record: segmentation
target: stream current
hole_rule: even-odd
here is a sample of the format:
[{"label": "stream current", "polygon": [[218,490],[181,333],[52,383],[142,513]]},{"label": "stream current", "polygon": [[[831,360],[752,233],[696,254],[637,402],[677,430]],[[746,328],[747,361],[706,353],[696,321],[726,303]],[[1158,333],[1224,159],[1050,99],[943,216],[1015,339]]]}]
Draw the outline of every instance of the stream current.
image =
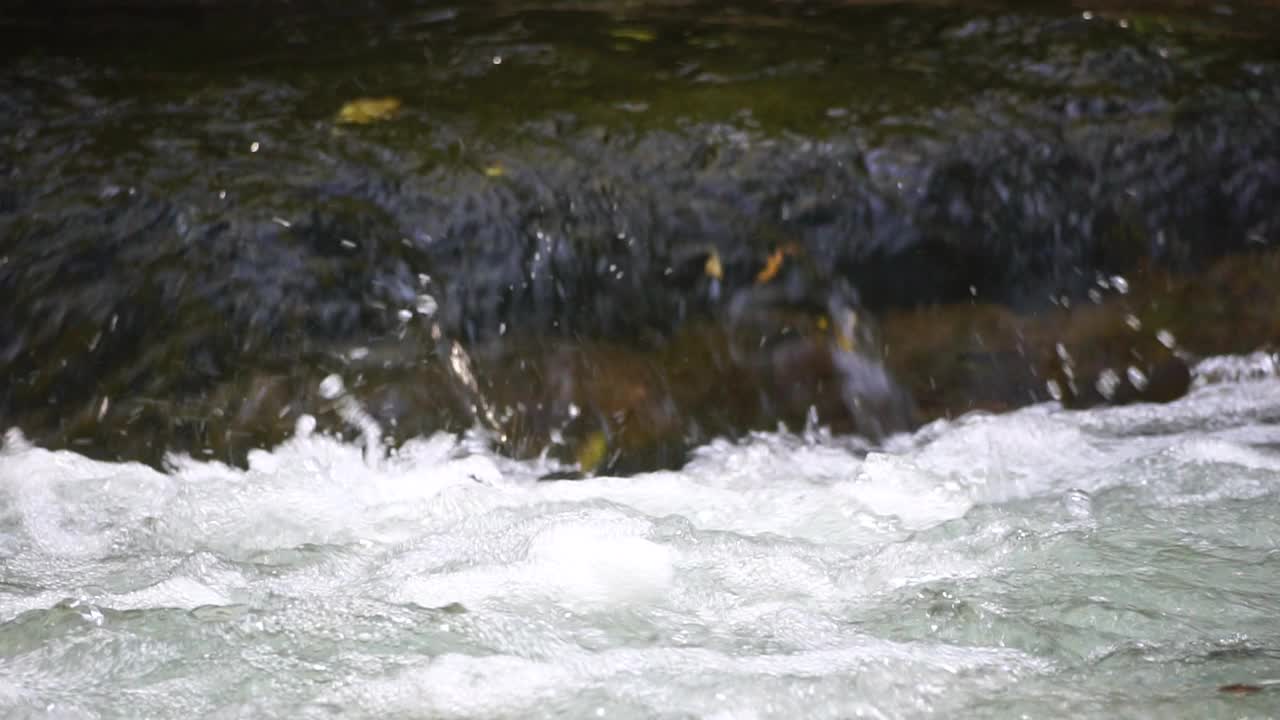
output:
[{"label": "stream current", "polygon": [[[1046,403],[1003,415],[974,414],[893,438],[877,450],[821,432],[767,433],[703,446],[683,470],[585,481],[538,482],[546,467],[492,455],[476,437],[439,435],[411,442],[380,462],[367,462],[360,447],[314,433],[251,455],[248,470],[173,456],[168,471],[39,449],[11,430],[0,455],[0,711],[7,718],[605,717],[609,718],[1100,717],[1274,717],[1280,705],[1280,519],[1280,387],[1273,355],[1210,359],[1198,367],[1198,388],[1177,403],[1071,412]],[[1234,683],[1261,688],[1250,695],[1219,690]]]}]

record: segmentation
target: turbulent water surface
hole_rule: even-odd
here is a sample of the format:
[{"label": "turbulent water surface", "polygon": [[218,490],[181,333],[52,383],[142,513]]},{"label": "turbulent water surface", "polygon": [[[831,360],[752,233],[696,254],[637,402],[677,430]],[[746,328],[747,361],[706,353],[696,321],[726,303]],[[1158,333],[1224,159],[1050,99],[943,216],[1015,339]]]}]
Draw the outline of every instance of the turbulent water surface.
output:
[{"label": "turbulent water surface", "polygon": [[1280,233],[1280,6],[1273,0],[1079,2],[782,0],[22,0],[0,3],[0,689],[0,718],[691,718],[1280,718],[1280,357]]},{"label": "turbulent water surface", "polygon": [[[1202,364],[1198,390],[1176,403],[1071,412],[1049,405],[936,423],[871,453],[853,441],[823,435],[758,434],[738,444],[708,444],[683,471],[580,482],[536,482],[546,467],[492,456],[471,438],[440,435],[413,442],[382,462],[367,462],[359,448],[313,434],[253,455],[248,471],[175,457],[168,472],[39,449],[11,431],[0,459],[0,710],[3,717],[734,717],[1272,717],[1280,706],[1280,657],[1280,386],[1271,356]],[[1238,682],[1262,689],[1247,695],[1218,689]]]}]

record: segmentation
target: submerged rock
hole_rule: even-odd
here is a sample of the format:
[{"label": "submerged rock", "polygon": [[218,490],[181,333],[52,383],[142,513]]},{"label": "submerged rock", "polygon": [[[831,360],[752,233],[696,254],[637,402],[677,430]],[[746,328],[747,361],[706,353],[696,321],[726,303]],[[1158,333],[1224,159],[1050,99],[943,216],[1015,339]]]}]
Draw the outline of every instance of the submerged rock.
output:
[{"label": "submerged rock", "polygon": [[[1275,341],[1274,327],[1247,308],[1274,308],[1275,291],[1264,282],[1237,293],[1241,252],[1271,260],[1280,239],[1280,61],[1261,24],[1173,16],[1132,28],[1057,11],[828,5],[726,16],[694,2],[644,17],[648,40],[617,37],[607,12],[519,7],[502,16],[455,13],[423,26],[410,14],[332,18],[327,11],[264,13],[260,25],[235,25],[234,14],[207,17],[228,43],[211,50],[145,23],[90,41],[33,13],[0,32],[19,55],[0,75],[0,425],[20,425],[36,442],[158,462],[167,450],[242,461],[248,449],[280,440],[304,412],[337,429],[351,424],[316,387],[334,372],[391,442],[427,432],[485,427],[513,454],[554,453],[595,470],[637,469],[679,463],[686,448],[712,437],[817,422],[873,438],[971,408],[1008,408],[1058,395],[1066,405],[1170,399],[1185,391],[1189,356]],[[395,98],[351,111],[354,122],[335,125],[334,110],[356,97]],[[285,58],[263,50],[260,34],[295,38]],[[1109,279],[1122,276],[1134,287],[1127,301]],[[645,52],[620,52],[619,41],[643,43]]]}]

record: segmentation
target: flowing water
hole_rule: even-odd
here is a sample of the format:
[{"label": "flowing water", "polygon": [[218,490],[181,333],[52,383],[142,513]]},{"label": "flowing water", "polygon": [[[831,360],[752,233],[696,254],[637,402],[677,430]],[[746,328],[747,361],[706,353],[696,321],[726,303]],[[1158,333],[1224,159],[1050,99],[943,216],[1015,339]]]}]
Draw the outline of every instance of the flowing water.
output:
[{"label": "flowing water", "polygon": [[[1275,1],[913,2],[718,0],[307,0],[47,0],[0,7],[0,433],[0,718],[540,718],[1280,717],[1280,258],[1280,10]],[[1092,402],[1171,401],[1079,410]]]},{"label": "flowing water", "polygon": [[[470,438],[439,435],[410,443],[380,464],[367,464],[360,448],[313,434],[252,455],[248,470],[174,457],[167,472],[34,448],[13,431],[0,458],[0,713],[7,718],[635,717],[782,718],[927,717],[1276,717],[1280,707],[1280,575],[1280,385],[1271,356],[1219,359],[1202,367],[1200,388],[1174,404],[1070,412],[1048,405],[936,423],[876,450],[814,430],[804,435],[770,433],[704,446],[683,471],[576,482],[537,482],[545,468],[492,455]],[[1251,695],[1219,691],[1231,683],[1262,688]]]}]

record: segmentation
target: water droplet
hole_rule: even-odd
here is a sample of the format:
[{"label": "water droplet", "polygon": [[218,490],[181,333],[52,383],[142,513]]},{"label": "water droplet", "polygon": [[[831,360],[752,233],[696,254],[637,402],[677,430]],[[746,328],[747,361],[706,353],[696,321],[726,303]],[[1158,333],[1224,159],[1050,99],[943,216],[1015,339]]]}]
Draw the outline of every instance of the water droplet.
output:
[{"label": "water droplet", "polygon": [[1166,329],[1160,329],[1156,335],[1157,340],[1168,349],[1173,349],[1176,344],[1176,339],[1173,334]]},{"label": "water droplet", "polygon": [[1120,379],[1117,373],[1109,368],[1105,368],[1099,375],[1095,383],[1095,386],[1099,393],[1107,400],[1112,400],[1115,394],[1116,387],[1120,384]]},{"label": "water droplet", "polygon": [[1111,278],[1111,285],[1119,294],[1127,294],[1129,290],[1129,286],[1127,281],[1123,276],[1116,275]]},{"label": "water droplet", "polygon": [[1125,323],[1131,330],[1138,331],[1142,328],[1142,324],[1139,318],[1132,314],[1127,314],[1125,317]]},{"label": "water droplet", "polygon": [[332,400],[341,395],[344,391],[344,383],[341,377],[336,374],[332,374],[323,379],[319,386],[319,392],[323,398]]},{"label": "water droplet", "polygon": [[419,314],[428,317],[433,316],[438,309],[438,302],[430,295],[424,294],[417,297],[416,309]]},{"label": "water droplet", "polygon": [[314,432],[317,422],[314,416],[307,414],[302,414],[295,423],[295,428],[294,432],[296,438],[307,438]]},{"label": "water droplet", "polygon": [[493,56],[492,61],[493,65],[499,65],[502,63],[503,59],[501,56]]},{"label": "water droplet", "polygon": [[1131,385],[1136,389],[1140,391],[1144,390],[1148,384],[1148,380],[1145,374],[1135,366],[1130,366],[1126,371],[1126,375]]},{"label": "water droplet", "polygon": [[1063,393],[1060,384],[1055,380],[1047,380],[1046,388],[1050,396],[1056,401],[1061,401],[1063,397]]},{"label": "water droplet", "polygon": [[397,312],[398,319],[402,322],[407,322],[412,319],[413,315],[412,311],[406,309],[402,309]]},{"label": "water droplet", "polygon": [[250,152],[255,153],[259,151],[260,147],[260,142],[254,141],[250,146]]}]

